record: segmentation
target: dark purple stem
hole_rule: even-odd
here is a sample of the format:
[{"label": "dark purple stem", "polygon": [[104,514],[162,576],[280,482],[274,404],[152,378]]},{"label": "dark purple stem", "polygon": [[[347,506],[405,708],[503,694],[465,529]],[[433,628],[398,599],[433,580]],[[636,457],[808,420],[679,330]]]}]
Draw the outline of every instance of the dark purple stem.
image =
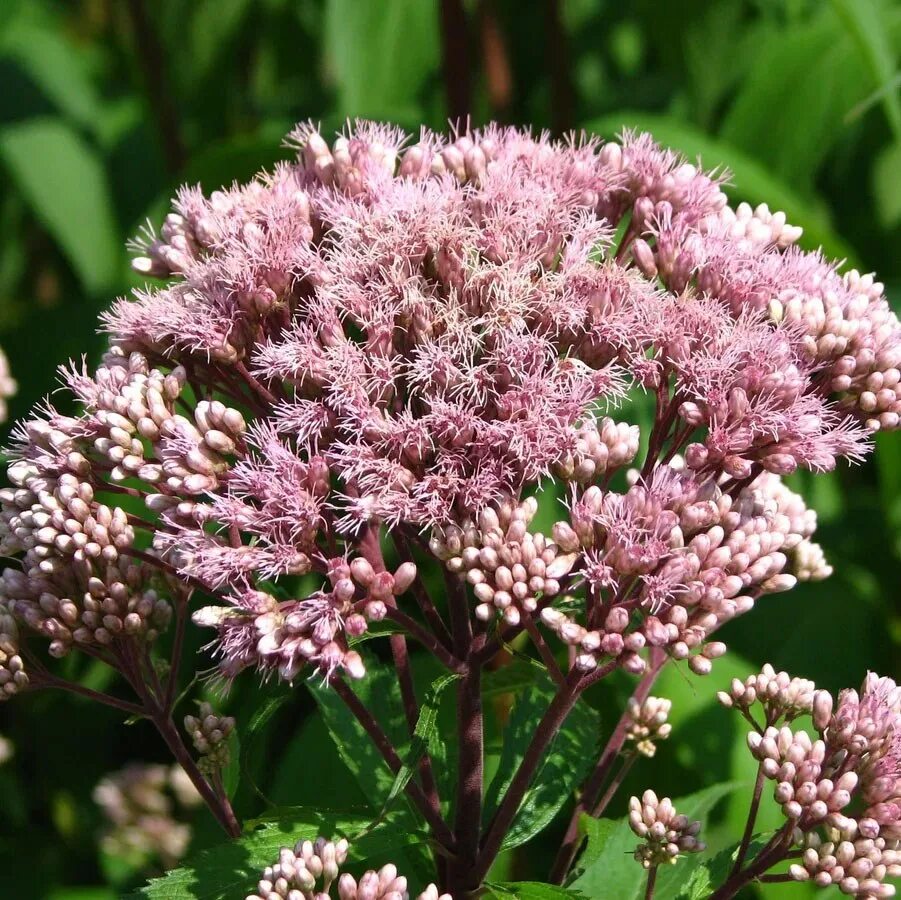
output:
[{"label": "dark purple stem", "polygon": [[645,900],[652,900],[655,888],[657,873],[657,866],[652,866],[648,871],[648,875],[645,893]]},{"label": "dark purple stem", "polygon": [[[377,721],[349,686],[342,679],[335,679],[331,684],[336,693],[366,732],[391,770],[395,774],[401,769],[403,762],[390,740]],[[453,836],[444,820],[433,810],[426,796],[418,782],[411,780],[406,786],[405,791],[428,823],[437,841],[448,851],[452,851],[454,842]]]},{"label": "dark purple stem", "polygon": [[730,900],[744,887],[764,874],[766,870],[780,862],[784,858],[792,838],[792,823],[787,823],[784,829],[775,835],[765,848],[761,851],[748,868],[731,874],[725,883],[710,896],[709,900]]},{"label": "dark purple stem", "polygon": [[[551,883],[562,884],[581,844],[579,829],[579,822],[582,814],[594,808],[598,803],[605,783],[616,758],[624,743],[630,721],[628,713],[624,711],[604,749],[597,765],[583,788],[582,795],[573,812],[561,846],[551,871],[550,879]],[[662,652],[654,650],[652,654],[650,665],[632,695],[639,703],[643,702],[649,694],[667,658]]]},{"label": "dark purple stem", "polygon": [[496,856],[548,747],[576,703],[581,692],[582,673],[572,669],[567,676],[564,684],[558,691],[537,727],[520,765],[488,826],[482,843],[477,865],[470,880],[478,885],[486,875]]},{"label": "dark purple stem", "polygon": [[737,874],[743,866],[752,837],[761,800],[765,776],[762,761],[758,767],[758,769],[751,803],[743,835],[733,868],[729,875]]},{"label": "dark purple stem", "polygon": [[447,650],[439,640],[415,620],[396,607],[389,607],[386,617],[402,627],[415,639],[427,649],[448,669],[459,674],[464,674],[467,670],[467,665]]},{"label": "dark purple stem", "polygon": [[470,84],[471,72],[469,42],[469,31],[465,6],[462,0],[440,0],[440,13],[443,73],[448,115],[454,127],[464,127],[470,113]]},{"label": "dark purple stem", "polygon": [[[444,646],[450,648],[452,641],[451,636],[446,626],[432,600],[422,579],[418,572],[410,589],[426,620],[433,630],[435,635]],[[399,556],[403,562],[415,562],[410,544],[406,537],[397,530],[393,530],[392,535]]]},{"label": "dark purple stem", "polygon": [[479,851],[484,771],[484,733],[481,691],[481,666],[473,662],[473,654],[484,642],[484,636],[480,635],[474,640],[465,583],[458,576],[445,571],[445,575],[454,651],[457,657],[466,660],[468,665],[467,674],[457,683],[456,706],[456,718],[459,747],[454,823],[456,860],[450,871],[450,891],[455,896],[463,897],[479,887],[480,880],[475,877],[475,868]]}]

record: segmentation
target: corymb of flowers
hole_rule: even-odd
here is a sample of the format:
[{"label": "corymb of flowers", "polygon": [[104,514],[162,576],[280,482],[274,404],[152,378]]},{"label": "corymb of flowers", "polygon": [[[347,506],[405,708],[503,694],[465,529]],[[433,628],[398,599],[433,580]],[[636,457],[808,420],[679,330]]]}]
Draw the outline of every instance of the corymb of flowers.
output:
[{"label": "corymb of flowers", "polygon": [[3,696],[60,682],[38,659],[40,637],[53,657],[81,650],[118,668],[159,723],[171,711],[179,665],[153,666],[151,645],[171,625],[177,655],[188,619],[211,631],[209,651],[226,681],[248,669],[289,682],[314,676],[347,693],[347,680],[367,677],[359,639],[369,630],[412,638],[464,678],[520,632],[528,632],[552,672],[559,641],[571,649],[556,675],[572,697],[619,667],[638,676],[674,658],[703,675],[726,649],[716,632],[766,595],[831,572],[813,536],[817,517],[782,479],[799,469],[822,472],[866,456],[875,431],[897,429],[901,412],[901,330],[878,281],[795,246],[802,231],[765,206],[728,205],[721,174],[706,173],[643,135],[625,133],[619,142],[559,141],[504,127],[410,139],[394,128],[359,121],[330,145],[312,124],[300,126],[288,137],[297,157],[241,186],[204,195],[198,188],[182,188],[160,232],[137,242],[136,271],[161,282],[117,301],[102,318],[110,346],[96,372],[76,363],[61,374],[78,404],[64,415],[48,402],[17,427],[2,505],[2,554],[16,557],[0,578],[0,680]]}]

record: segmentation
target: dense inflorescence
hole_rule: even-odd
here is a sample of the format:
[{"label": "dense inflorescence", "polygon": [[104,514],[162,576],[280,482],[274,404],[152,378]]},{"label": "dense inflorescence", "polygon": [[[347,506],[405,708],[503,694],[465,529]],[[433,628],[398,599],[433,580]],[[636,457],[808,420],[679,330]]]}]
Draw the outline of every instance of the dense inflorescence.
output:
[{"label": "dense inflorescence", "polygon": [[[393,864],[387,864],[378,870],[368,870],[358,879],[341,869],[347,860],[349,848],[347,840],[329,841],[324,838],[319,838],[315,841],[299,841],[293,849],[282,848],[276,863],[264,870],[255,894],[248,895],[246,900],[301,900],[305,898],[325,900],[333,896],[331,889],[336,886],[338,900],[408,900],[407,878],[401,875]],[[440,894],[434,885],[430,884],[415,900],[453,900],[449,894]]]},{"label": "dense inflorescence", "polygon": [[[788,868],[792,878],[799,881],[811,880],[820,887],[836,884],[842,893],[864,900],[877,900],[895,895],[895,888],[884,880],[901,876],[901,689],[891,679],[868,673],[860,691],[842,690],[837,701],[805,679],[792,678],[767,666],[761,674],[733,684],[732,691],[719,696],[725,705],[739,709],[753,721],[759,706],[765,718],[748,736],[749,747],[760,766],[761,778],[773,783],[773,795],[786,819],[782,852],[797,849],[800,859]],[[795,717],[806,714],[812,715],[814,734],[789,724]]]},{"label": "dense inflorescence", "polygon": [[[182,189],[159,234],[138,242],[137,271],[167,282],[118,301],[103,319],[112,346],[94,374],[75,366],[62,375],[80,405],[71,415],[47,405],[16,430],[9,487],[0,493],[0,550],[21,559],[0,578],[1,602],[20,625],[47,638],[55,656],[78,646],[124,667],[150,645],[191,592],[201,591],[221,601],[196,613],[197,623],[214,628],[221,673],[230,679],[247,667],[291,681],[305,668],[329,678],[365,674],[355,641],[417,587],[416,559],[429,552],[471,587],[475,618],[505,628],[545,626],[573,649],[573,666],[587,674],[612,661],[631,672],[643,671],[650,646],[704,673],[725,647],[709,638],[724,622],[750,609],[759,596],[830,572],[812,536],[816,517],[780,479],[798,469],[822,471],[866,453],[872,431],[899,426],[901,332],[877,282],[796,248],[799,230],[765,207],[730,209],[720,181],[641,136],[626,134],[619,144],[577,139],[562,143],[499,126],[444,138],[426,131],[412,144],[390,127],[358,122],[330,146],[311,125],[290,136],[298,157],[249,182],[205,197],[197,188]],[[546,535],[534,528],[536,485],[560,483],[568,510]],[[653,424],[644,436],[615,411],[623,399],[642,393],[654,403]],[[25,683],[11,628],[4,626],[3,696]],[[409,550],[389,572],[380,545],[386,531]]]}]

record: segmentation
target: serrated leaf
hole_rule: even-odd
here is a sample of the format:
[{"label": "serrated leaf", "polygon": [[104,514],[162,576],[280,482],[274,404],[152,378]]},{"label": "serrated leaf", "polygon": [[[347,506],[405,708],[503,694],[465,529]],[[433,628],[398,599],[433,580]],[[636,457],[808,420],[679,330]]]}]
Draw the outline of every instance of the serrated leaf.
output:
[{"label": "serrated leaf", "polygon": [[[589,842],[582,854],[588,858],[589,864],[583,866],[580,858],[577,864],[578,874],[567,887],[583,891],[589,897],[615,897],[619,900],[637,900],[644,890],[645,882],[640,865],[632,857],[639,840],[629,827],[628,818],[623,818],[614,823],[615,827],[605,826],[594,835],[600,846],[592,846],[592,832],[588,831]],[[703,864],[703,854],[687,854],[674,865],[663,867],[659,870],[654,896],[656,900],[675,900],[691,877],[694,869]],[[719,801],[738,787],[738,783],[730,782],[717,785],[673,801],[678,812],[693,820],[706,821],[707,816]]]},{"label": "serrated leaf", "polygon": [[[370,799],[374,815],[383,807],[392,789],[395,776],[363,728],[331,688],[312,682],[307,682],[340,756],[356,779],[365,796]],[[354,689],[361,701],[374,716],[399,751],[409,742],[396,678],[393,671],[367,664],[367,677],[354,684]]]},{"label": "serrated leaf", "polygon": [[[509,849],[526,842],[550,823],[571,795],[595,758],[599,735],[599,714],[585,702],[579,702],[553,740],[504,840],[501,848]],[[518,696],[505,732],[498,769],[487,794],[485,807],[486,817],[492,814],[506,791],[520,764],[537,726],[557,690],[557,686],[545,676],[527,691]]]},{"label": "serrated leaf", "polygon": [[856,256],[852,248],[834,231],[824,210],[803,197],[758,161],[734,145],[720,139],[713,138],[685,123],[670,117],[632,111],[625,111],[586,123],[586,130],[610,137],[614,136],[626,127],[649,132],[660,144],[680,151],[691,160],[699,157],[707,169],[725,165],[732,174],[732,184],[724,188],[733,198],[747,200],[753,206],[765,202],[773,209],[783,209],[789,222],[805,229],[800,244],[809,248],[821,247],[832,257],[848,260],[850,265],[856,265]]},{"label": "serrated leaf", "polygon": [[494,697],[502,694],[515,693],[530,687],[541,677],[543,671],[542,667],[534,665],[532,660],[526,660],[522,658],[516,658],[497,669],[486,671],[483,676],[483,683],[482,694],[483,698]]},{"label": "serrated leaf", "polygon": [[568,888],[537,882],[502,882],[498,883],[489,883],[485,884],[491,895],[499,900],[563,900],[586,897],[582,893]]},{"label": "serrated leaf", "polygon": [[69,126],[60,119],[43,118],[0,128],[0,159],[11,181],[16,185],[66,256],[88,292],[95,294],[114,284],[121,255],[119,233],[115,222],[109,186],[103,167],[95,151]]},{"label": "serrated leaf", "polygon": [[246,729],[243,730],[243,739],[241,743],[240,757],[240,770],[241,776],[247,778],[255,792],[262,797],[262,792],[253,780],[250,771],[249,762],[252,756],[252,750],[256,747],[266,725],[275,714],[291,697],[291,692],[285,692],[276,696],[266,698],[265,702],[258,708]]},{"label": "serrated leaf", "polygon": [[351,860],[364,864],[367,859],[404,847],[422,843],[424,836],[405,828],[386,824],[362,836],[371,818],[369,810],[340,811],[306,808],[277,810],[272,816],[249,823],[247,833],[240,838],[199,853],[184,866],[156,879],[132,895],[133,900],[225,900],[250,893],[263,868],[276,860],[280,847],[291,846],[299,840],[314,839],[319,836],[356,838],[351,845]]},{"label": "serrated leaf", "polygon": [[[578,873],[583,872],[594,864],[600,857],[607,843],[614,835],[619,824],[616,820],[595,818],[586,814],[582,814],[579,823],[579,832],[586,838],[586,843],[578,861]],[[575,880],[578,874],[570,880]]]},{"label": "serrated leaf", "polygon": [[[706,900],[727,878],[736,858],[739,846],[737,842],[695,868],[690,877],[681,890],[677,895],[678,900]],[[756,835],[751,841],[747,858],[750,859],[768,842]]]},{"label": "serrated leaf", "polygon": [[393,802],[405,789],[427,751],[437,763],[443,762],[446,755],[443,741],[438,733],[437,722],[440,700],[446,688],[461,677],[452,673],[440,676],[432,684],[422,701],[412,740],[401,767],[397,773],[379,817],[383,818]]}]

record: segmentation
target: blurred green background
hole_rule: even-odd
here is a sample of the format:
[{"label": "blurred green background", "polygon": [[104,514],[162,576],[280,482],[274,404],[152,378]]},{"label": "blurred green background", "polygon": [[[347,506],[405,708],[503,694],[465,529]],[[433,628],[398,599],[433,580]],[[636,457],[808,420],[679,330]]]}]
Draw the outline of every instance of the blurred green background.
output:
[{"label": "blurred green background", "polygon": [[[311,118],[333,133],[348,116],[390,119],[414,131],[469,114],[475,125],[493,119],[563,132],[582,128],[611,137],[625,125],[649,130],[662,142],[733,172],[734,199],[769,203],[805,229],[804,243],[880,276],[893,300],[901,302],[901,4],[876,0],[446,0],[0,0],[0,339],[21,389],[12,403],[13,419],[55,387],[55,366],[69,358],[99,354],[96,314],[138,281],[129,274],[125,243],[148,218],[158,224],[176,185],[187,180],[211,188],[249,175],[284,155],[279,140],[296,121]],[[676,797],[718,779],[750,775],[740,727],[711,703],[715,687],[767,660],[832,689],[859,682],[868,667],[898,677],[901,637],[901,439],[880,437],[878,454],[866,466],[802,482],[821,518],[820,538],[837,572],[829,582],[769,598],[725,636],[734,652],[705,683],[671,672],[666,687],[676,698],[676,735],[659,753],[652,786]],[[63,696],[35,695],[0,708],[0,731],[15,744],[15,758],[0,768],[0,897],[98,900],[119,895],[142,875],[98,853],[96,836],[101,821],[90,794],[99,777],[131,760],[165,758],[145,726],[122,727],[118,715]],[[251,763],[266,797],[281,803],[353,798],[356,792],[300,692],[280,709]],[[516,877],[541,877],[556,835],[553,830],[504,866]],[[243,685],[230,700],[240,720],[261,702],[255,685]],[[718,828],[738,836],[745,798],[725,804]],[[809,896],[805,887],[768,886],[767,898]],[[646,786],[646,769],[630,778],[626,790]],[[216,839],[201,820],[196,845]],[[99,685],[102,674],[87,668],[81,675]]]}]

